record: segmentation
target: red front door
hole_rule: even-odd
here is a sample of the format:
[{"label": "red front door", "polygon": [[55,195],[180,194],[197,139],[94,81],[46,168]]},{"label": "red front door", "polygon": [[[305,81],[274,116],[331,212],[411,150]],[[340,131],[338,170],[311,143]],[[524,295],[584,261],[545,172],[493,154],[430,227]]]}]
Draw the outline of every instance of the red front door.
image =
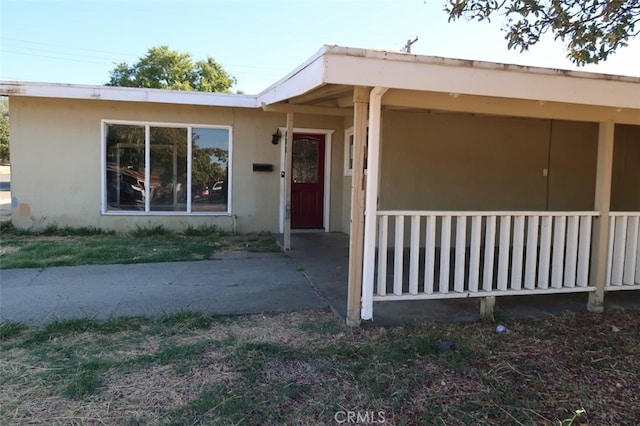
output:
[{"label": "red front door", "polygon": [[324,178],[325,136],[310,134],[293,134],[291,198],[291,228],[323,228],[324,199]]}]

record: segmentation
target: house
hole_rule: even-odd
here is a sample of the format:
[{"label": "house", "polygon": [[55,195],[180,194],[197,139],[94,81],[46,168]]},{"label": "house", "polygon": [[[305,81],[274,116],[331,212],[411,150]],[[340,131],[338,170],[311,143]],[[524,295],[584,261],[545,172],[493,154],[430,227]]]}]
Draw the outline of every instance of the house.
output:
[{"label": "house", "polygon": [[284,233],[285,247],[289,248],[291,229],[306,228],[350,234],[348,321],[354,324],[373,317],[373,301],[479,297],[484,311],[491,311],[495,296],[587,292],[590,310],[601,311],[606,291],[627,290],[637,298],[640,282],[640,78],[527,67],[326,45],[297,69],[256,96],[0,81],[0,94],[11,97],[12,221],[16,227],[43,227],[50,223],[124,230],[153,223],[172,228],[213,224],[237,232],[267,231]]}]

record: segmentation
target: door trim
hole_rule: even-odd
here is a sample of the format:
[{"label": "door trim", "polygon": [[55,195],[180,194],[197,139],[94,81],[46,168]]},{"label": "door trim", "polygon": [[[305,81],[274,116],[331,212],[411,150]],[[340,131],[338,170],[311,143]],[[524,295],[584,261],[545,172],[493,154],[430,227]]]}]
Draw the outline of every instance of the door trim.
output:
[{"label": "door trim", "polygon": [[[325,139],[325,156],[324,179],[325,185],[324,189],[323,212],[323,226],[324,232],[329,232],[330,228],[330,222],[331,178],[331,158],[332,134],[336,131],[329,129],[301,128],[294,127],[292,132],[309,134],[324,135]],[[279,210],[279,232],[284,233],[285,211],[286,197],[285,190],[285,178],[291,178],[285,173],[286,177],[280,179]],[[281,147],[280,166],[281,176],[285,169],[286,160],[285,145],[287,127],[278,127],[283,136],[280,143]]]}]

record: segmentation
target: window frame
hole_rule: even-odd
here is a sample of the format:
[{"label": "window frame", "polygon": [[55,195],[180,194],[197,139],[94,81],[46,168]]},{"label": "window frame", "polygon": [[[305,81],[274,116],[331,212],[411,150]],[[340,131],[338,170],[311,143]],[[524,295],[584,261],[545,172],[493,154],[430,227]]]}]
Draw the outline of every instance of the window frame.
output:
[{"label": "window frame", "polygon": [[353,161],[353,156],[354,136],[355,134],[354,127],[350,127],[345,130],[345,140],[344,163],[344,176],[352,176],[354,170],[350,166],[350,163],[352,167]]},{"label": "window frame", "polygon": [[[128,216],[228,216],[232,215],[233,163],[233,127],[229,125],[201,124],[166,122],[121,120],[115,119],[101,119],[101,215]],[[145,184],[150,177],[150,135],[152,127],[183,128],[187,130],[187,196],[186,209],[182,211],[171,211],[151,210],[150,202],[145,202],[145,211],[127,210],[109,210],[107,196],[107,130],[109,125],[126,125],[143,127],[145,136]],[[219,129],[228,131],[228,141],[227,202],[226,211],[215,211],[193,210],[191,193],[192,181],[192,162],[193,148],[192,137],[193,129]],[[149,185],[145,185],[145,200],[148,200]]]},{"label": "window frame", "polygon": [[[353,152],[353,147],[355,143],[355,131],[353,126],[345,129],[344,158],[344,176],[353,176],[353,168],[352,168],[354,159]],[[367,175],[367,161],[366,157],[367,153],[365,148],[365,165],[364,174]],[[367,127],[367,140],[368,138],[368,125]],[[351,164],[351,167],[348,166]]]}]

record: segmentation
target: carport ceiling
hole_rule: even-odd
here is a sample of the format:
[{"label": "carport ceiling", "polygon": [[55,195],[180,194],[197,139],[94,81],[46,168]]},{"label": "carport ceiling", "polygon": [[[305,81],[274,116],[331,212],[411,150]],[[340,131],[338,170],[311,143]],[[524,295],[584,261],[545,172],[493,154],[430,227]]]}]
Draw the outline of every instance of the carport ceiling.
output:
[{"label": "carport ceiling", "polygon": [[353,105],[353,86],[347,85],[326,84],[302,95],[291,98],[288,102],[290,104],[299,105],[301,104],[314,106],[335,107],[348,107]]},{"label": "carport ceiling", "polygon": [[[637,124],[638,117],[635,111],[609,107],[571,104],[507,98],[413,90],[391,89],[382,98],[383,109],[389,110],[415,112],[482,115],[529,118],[571,120],[596,122],[606,118],[620,123]],[[325,84],[282,103],[295,107],[320,107],[341,111],[346,116],[353,106],[354,86],[338,84]]]}]

